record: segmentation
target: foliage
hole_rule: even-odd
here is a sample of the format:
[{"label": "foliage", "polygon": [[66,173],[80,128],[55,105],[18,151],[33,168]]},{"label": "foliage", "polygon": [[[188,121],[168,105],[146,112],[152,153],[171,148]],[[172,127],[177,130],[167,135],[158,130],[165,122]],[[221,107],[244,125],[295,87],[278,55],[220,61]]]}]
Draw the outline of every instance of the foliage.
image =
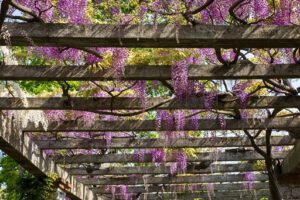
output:
[{"label": "foliage", "polygon": [[54,189],[53,185],[55,180],[55,176],[51,176],[48,178],[37,178],[33,176],[26,171],[25,171],[12,159],[8,156],[4,155],[1,157],[0,164],[1,169],[0,172],[0,183],[2,190],[1,195],[1,199],[6,200],[30,200],[34,199],[39,200],[48,200],[53,198]]}]

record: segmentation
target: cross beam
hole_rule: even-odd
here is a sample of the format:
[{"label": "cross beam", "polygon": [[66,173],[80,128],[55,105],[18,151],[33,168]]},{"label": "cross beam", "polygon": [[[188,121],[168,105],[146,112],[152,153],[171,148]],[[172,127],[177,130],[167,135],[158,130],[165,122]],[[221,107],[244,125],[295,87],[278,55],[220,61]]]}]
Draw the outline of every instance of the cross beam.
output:
[{"label": "cross beam", "polygon": [[[192,184],[187,184],[183,185],[184,184],[179,184],[169,185],[167,184],[162,187],[154,185],[150,185],[148,188],[148,191],[146,191],[144,186],[128,186],[127,188],[127,192],[130,193],[144,193],[148,192],[149,193],[161,191],[163,188],[165,192],[179,192],[177,193],[184,192],[191,192],[192,190],[191,188]],[[223,184],[215,183],[214,185],[214,189],[215,191],[222,190],[242,190],[246,187],[243,183],[232,183],[228,184],[222,183]],[[95,188],[91,187],[91,190],[97,194],[110,194],[111,192],[104,186],[98,186]],[[254,182],[253,184],[253,188],[254,190],[259,189],[269,189],[268,183],[266,182]],[[206,185],[207,184],[193,184],[194,185],[194,189],[199,190],[207,190]],[[118,192],[118,189],[115,191]]]},{"label": "cross beam", "polygon": [[[165,177],[148,177],[147,180],[147,184],[163,184],[167,183],[170,184],[193,183],[206,183],[235,182],[239,182],[244,181],[244,174],[226,174],[222,175],[199,175],[187,176]],[[80,182],[86,185],[136,185],[140,184],[142,185],[144,184],[144,180],[142,177],[138,177],[130,179],[126,177],[124,178],[118,178],[112,177],[114,178],[82,178],[81,177]],[[267,175],[263,174],[255,174],[255,181],[267,181],[268,179]]]},{"label": "cross beam", "polygon": [[[201,25],[191,26],[185,25],[178,27],[172,24],[164,25],[157,25],[157,29],[150,25],[129,25],[123,28],[119,28],[119,25],[97,24],[80,25],[68,24],[20,23],[6,23],[7,29],[10,34],[10,39],[13,46],[48,46],[53,47],[57,46],[64,47],[71,45],[77,47],[131,47],[135,48],[139,47],[146,48],[235,48],[290,48],[300,46],[300,26],[284,26],[266,25],[262,26],[258,25],[246,26],[210,25]],[[0,45],[6,45],[4,40],[0,39]]]},{"label": "cross beam", "polygon": [[[72,168],[66,170],[72,175],[81,175],[85,176],[90,175],[121,175],[144,174],[170,174],[170,167],[162,165],[157,167],[155,166],[151,166],[147,167],[143,166],[131,167],[111,167],[103,169],[91,168],[91,173],[85,168]],[[259,168],[259,169],[252,164],[246,163],[240,164],[215,164],[208,166],[202,167],[201,164],[189,164],[185,173],[190,174],[205,174],[216,173],[237,172],[260,171],[264,171],[264,169]]]},{"label": "cross beam", "polygon": [[[24,104],[24,99],[15,97],[0,97],[0,109],[7,110],[29,109],[32,110],[80,110],[90,111],[99,110],[139,110],[147,108],[152,108],[158,110],[191,109],[206,109],[204,105],[204,98],[200,97],[188,98],[188,100],[183,100],[168,98],[157,97],[151,98],[147,98],[144,106],[141,98],[123,97],[110,98],[108,97],[74,97],[70,98],[70,103],[66,98],[56,97],[47,98],[43,97],[30,97],[26,98],[26,104]],[[247,100],[243,108],[254,109],[277,108],[283,108],[300,107],[300,96],[250,96]],[[230,96],[224,98],[220,97],[212,104],[212,109],[237,109],[241,108],[240,101],[237,97],[228,97]]]},{"label": "cross beam", "polygon": [[[129,139],[125,138],[113,139],[111,144],[107,145],[105,140],[101,139],[71,140],[35,140],[35,143],[42,149],[115,149],[138,148],[197,148],[226,147],[238,147],[242,146],[247,147],[252,147],[250,140],[236,137],[218,137],[214,138],[189,138],[171,139],[167,140],[163,139]],[[273,136],[270,141],[271,145],[276,146],[286,146],[293,145],[293,139],[288,136]],[[266,145],[265,137],[256,139],[256,143],[258,146],[262,146]]]},{"label": "cross beam", "polygon": [[[239,63],[229,67],[216,65],[193,65],[189,66],[188,75],[189,79],[194,80],[231,79],[256,79],[279,78],[300,78],[300,65],[296,64],[257,64],[257,65],[245,63]],[[74,80],[83,81],[95,81],[116,80],[113,74],[110,70],[94,69],[89,66],[42,66],[20,65],[1,65],[0,68],[1,72],[0,76],[0,80],[32,80],[47,81],[51,80],[62,81]],[[171,80],[171,65],[133,65],[131,66],[126,66],[123,76],[117,78],[124,80]]]},{"label": "cross beam", "polygon": [[[106,154],[102,155],[74,155],[70,156],[56,155],[51,157],[53,161],[58,164],[70,164],[93,163],[98,163],[96,164],[105,163],[143,163],[143,162],[147,163],[152,162],[152,158],[151,154],[145,154],[143,161],[137,160],[133,154]],[[224,152],[209,152],[197,153],[195,157],[189,157],[187,161],[190,162],[197,162],[217,160],[220,161],[246,161],[263,160],[264,158],[259,154],[252,150],[247,150],[244,152],[235,151],[231,152],[228,151]],[[271,156],[276,159],[281,159],[285,157],[288,153],[288,151],[283,151],[279,152],[273,151]],[[176,162],[175,158],[167,154],[165,162]]]},{"label": "cross beam", "polygon": [[[77,121],[58,121],[50,123],[49,124],[47,131],[56,132],[60,132],[78,131],[76,132],[97,131],[95,132],[104,131],[116,132],[125,131],[136,131],[134,132],[143,131],[177,131],[175,125],[170,127],[168,121],[164,120],[161,121],[161,127],[156,127],[156,120],[127,120],[105,121],[96,121],[91,124],[79,120]],[[226,126],[222,126],[218,120],[214,119],[198,119],[198,126],[195,125],[195,121],[189,120],[189,119],[185,121],[185,125],[181,131],[196,131],[205,130],[209,131],[214,130],[225,130],[266,129],[286,130],[287,129],[300,128],[300,118],[248,118],[246,119],[224,119]],[[44,127],[37,127],[33,124],[29,124],[23,131],[30,132],[45,132]]]}]

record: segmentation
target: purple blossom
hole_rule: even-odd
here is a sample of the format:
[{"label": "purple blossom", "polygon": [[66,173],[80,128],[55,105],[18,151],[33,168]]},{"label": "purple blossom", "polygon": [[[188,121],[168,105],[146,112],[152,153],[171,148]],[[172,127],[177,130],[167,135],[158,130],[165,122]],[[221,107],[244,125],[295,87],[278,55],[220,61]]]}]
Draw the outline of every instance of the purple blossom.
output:
[{"label": "purple blossom", "polygon": [[145,154],[144,150],[141,150],[135,149],[133,153],[133,159],[137,162],[144,162],[145,158]]},{"label": "purple blossom", "polygon": [[191,115],[193,116],[191,118],[190,116],[191,125],[193,130],[198,130],[199,126],[199,114],[195,114],[198,112],[196,111],[192,111]]},{"label": "purple blossom", "polygon": [[173,65],[172,66],[172,83],[176,97],[181,98],[185,98],[189,96],[192,92],[188,89],[187,89],[189,85],[188,76],[188,69],[189,65],[193,63],[194,59],[191,57],[189,57],[185,59],[177,62]]},{"label": "purple blossom", "polygon": [[125,48],[115,48],[113,51],[111,67],[112,65],[112,71],[113,75],[117,78],[120,78],[124,73],[125,67],[127,60],[128,54],[128,50]]},{"label": "purple blossom", "polygon": [[205,92],[204,101],[204,108],[209,109],[207,110],[211,110],[213,107],[217,99],[217,96],[215,92]]},{"label": "purple blossom", "polygon": [[127,200],[128,198],[127,190],[127,186],[125,185],[120,185],[120,189],[119,187],[120,191],[121,197],[123,200]]},{"label": "purple blossom", "polygon": [[86,62],[89,64],[98,63],[96,62],[100,62],[104,59],[102,58],[103,54],[104,54],[109,51],[110,51],[110,48],[93,48],[95,49],[91,49],[95,51],[100,55],[98,56],[97,56],[93,54],[87,53],[85,57]]},{"label": "purple blossom", "polygon": [[197,191],[198,189],[198,185],[194,183],[191,185],[191,189],[192,193],[193,191]]},{"label": "purple blossom", "polygon": [[246,189],[250,189],[249,190],[253,189],[255,178],[255,174],[252,172],[246,172],[244,175],[244,182],[245,180],[244,184],[244,188]]},{"label": "purple blossom", "polygon": [[156,130],[160,130],[161,126],[162,119],[163,120],[165,120],[169,114],[168,112],[164,110],[159,110],[161,111],[157,111],[156,114],[156,119],[155,117],[156,121],[155,119]]},{"label": "purple blossom", "polygon": [[236,82],[232,88],[232,92],[237,96],[239,97],[240,103],[242,109],[241,110],[241,116],[242,118],[246,118],[247,116],[247,111],[245,109],[247,105],[247,101],[249,96],[247,92],[245,91],[248,86],[249,86],[250,82],[251,81],[247,81],[243,82],[240,82],[242,83]]},{"label": "purple blossom", "polygon": [[280,4],[276,10],[274,18],[274,24],[279,25],[289,25],[290,23],[290,18],[291,12],[290,5],[292,1],[288,0],[280,0],[279,2]]},{"label": "purple blossom", "polygon": [[46,149],[42,151],[47,155],[51,155],[55,154],[55,150],[51,149]]},{"label": "purple blossom", "polygon": [[182,172],[185,172],[187,168],[187,157],[185,153],[181,151],[178,151],[176,154],[176,161],[178,169],[179,170]]},{"label": "purple blossom", "polygon": [[173,174],[171,175],[176,174],[177,170],[177,163],[175,162],[176,163],[171,163],[170,166],[170,174]]},{"label": "purple blossom", "polygon": [[206,186],[207,191],[210,196],[215,196],[214,191],[214,184],[212,183],[207,183]]},{"label": "purple blossom", "polygon": [[144,109],[146,105],[146,81],[142,80],[138,80],[140,81],[137,81],[135,85],[135,89],[137,90],[139,97],[141,100],[141,102]]},{"label": "purple blossom", "polygon": [[112,133],[110,132],[105,132],[104,134],[104,138],[106,145],[107,146],[111,145],[112,141]]},{"label": "purple blossom", "polygon": [[45,110],[47,118],[51,121],[60,121],[65,119],[66,115],[65,116],[65,111],[63,110],[47,110],[46,112]]},{"label": "purple blossom", "polygon": [[75,0],[71,1],[67,0],[58,0],[57,5],[57,9],[59,12],[60,13],[61,17],[67,19],[70,23],[81,24],[88,23],[89,20],[88,19],[86,14],[87,4],[87,0]]},{"label": "purple blossom", "polygon": [[71,61],[77,64],[80,63],[81,55],[79,50],[77,49],[72,48],[62,49],[54,47],[35,47],[33,50],[33,51],[36,55],[44,58],[49,60],[62,61],[66,60]]},{"label": "purple blossom", "polygon": [[219,121],[219,123],[222,129],[225,129],[226,127],[226,123],[224,114],[220,114],[218,117]]},{"label": "purple blossom", "polygon": [[178,110],[174,112],[174,116],[176,128],[177,131],[181,131],[184,130],[185,122],[185,115],[183,110]]},{"label": "purple blossom", "polygon": [[113,15],[118,15],[120,13],[120,9],[116,6],[112,6],[110,9],[110,13]]},{"label": "purple blossom", "polygon": [[284,147],[282,146],[276,146],[275,149],[277,152],[280,152],[284,150]]},{"label": "purple blossom", "polygon": [[152,158],[152,162],[156,163],[160,163],[165,162],[166,158],[166,155],[164,150],[162,149],[154,149],[156,150],[152,150],[151,153]]}]

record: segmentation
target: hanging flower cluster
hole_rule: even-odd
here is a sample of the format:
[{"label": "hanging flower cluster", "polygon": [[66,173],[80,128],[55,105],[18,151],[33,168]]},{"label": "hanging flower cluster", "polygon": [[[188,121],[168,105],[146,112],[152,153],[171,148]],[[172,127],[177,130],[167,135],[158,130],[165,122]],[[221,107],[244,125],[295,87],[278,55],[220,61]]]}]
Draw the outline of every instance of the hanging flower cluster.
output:
[{"label": "hanging flower cluster", "polygon": [[179,61],[172,65],[172,74],[171,72],[172,79],[172,83],[176,97],[182,99],[186,98],[194,94],[195,91],[194,86],[194,81],[188,80],[188,71],[189,65],[193,64],[196,62],[194,57],[189,57],[180,61]]},{"label": "hanging flower cluster", "polygon": [[180,172],[184,173],[186,171],[187,167],[187,157],[185,153],[181,151],[179,151],[177,152],[175,157],[176,157],[177,168]]},{"label": "hanging flower cluster", "polygon": [[138,94],[137,96],[141,99],[141,103],[144,109],[146,106],[146,95],[147,97],[146,90],[146,81],[144,80],[140,80],[136,82],[135,87],[136,90]]},{"label": "hanging flower cluster", "polygon": [[145,153],[143,149],[142,150],[136,149],[135,149],[133,153],[133,157],[136,162],[144,162],[145,158]]},{"label": "hanging flower cluster", "polygon": [[215,197],[214,188],[214,184],[212,183],[207,183],[206,186],[207,191],[209,199],[213,199],[214,195]]},{"label": "hanging flower cluster", "polygon": [[249,96],[247,92],[245,91],[248,86],[249,86],[250,82],[251,81],[246,81],[244,82],[235,82],[234,86],[232,88],[232,92],[238,97],[239,97],[241,108],[241,114],[242,118],[246,118],[247,117],[247,113],[245,109],[247,105],[247,101]]},{"label": "hanging flower cluster", "polygon": [[128,50],[125,48],[115,48],[113,51],[112,57],[112,61],[111,65],[112,67],[112,71],[113,75],[117,78],[119,78],[124,74],[125,66],[127,61],[128,55]]},{"label": "hanging flower cluster", "polygon": [[256,175],[252,172],[246,172],[244,176],[244,181],[246,181],[242,184],[244,184],[244,188],[250,190],[252,190],[254,186],[255,176]]},{"label": "hanging flower cluster", "polygon": [[155,149],[151,151],[152,161],[154,163],[161,163],[165,162],[166,158],[166,154],[164,150],[165,149]]},{"label": "hanging flower cluster", "polygon": [[223,129],[227,127],[226,126],[225,115],[224,114],[220,114],[219,116],[218,114],[219,123],[222,129],[223,127]]},{"label": "hanging flower cluster", "polygon": [[106,145],[107,146],[111,145],[112,141],[112,133],[110,132],[105,132],[104,134],[104,138]]}]

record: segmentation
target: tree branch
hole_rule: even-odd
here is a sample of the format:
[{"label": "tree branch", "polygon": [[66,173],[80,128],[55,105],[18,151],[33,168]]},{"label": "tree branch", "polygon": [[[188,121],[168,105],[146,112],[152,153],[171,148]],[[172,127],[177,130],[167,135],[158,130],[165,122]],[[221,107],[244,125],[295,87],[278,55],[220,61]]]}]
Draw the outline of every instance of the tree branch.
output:
[{"label": "tree branch", "polygon": [[19,4],[14,0],[12,0],[11,3],[12,6],[21,11],[25,13],[30,15],[31,16],[35,19],[34,21],[43,23],[44,22],[43,19],[39,18],[41,17],[39,16],[30,9],[29,8]]},{"label": "tree branch", "polygon": [[1,4],[0,17],[0,32],[1,32],[3,24],[5,20],[6,15],[9,8],[9,6],[12,0],[3,0]]},{"label": "tree branch", "polygon": [[238,17],[235,13],[235,9],[242,3],[246,0],[237,0],[229,9],[229,13],[232,18],[236,21],[243,25],[247,25],[247,22]]}]

